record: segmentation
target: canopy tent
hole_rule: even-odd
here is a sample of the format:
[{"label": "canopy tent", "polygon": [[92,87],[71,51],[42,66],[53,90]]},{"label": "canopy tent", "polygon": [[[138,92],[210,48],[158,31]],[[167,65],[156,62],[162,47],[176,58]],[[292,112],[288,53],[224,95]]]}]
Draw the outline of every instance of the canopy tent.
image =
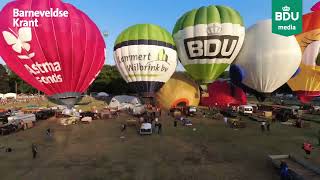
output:
[{"label": "canopy tent", "polygon": [[118,96],[114,96],[110,101],[109,106],[110,108],[114,108],[123,109],[132,108],[137,105],[140,105],[141,103],[141,102],[137,97],[133,96],[124,95],[120,95]]},{"label": "canopy tent", "polygon": [[17,94],[15,93],[8,93],[4,94],[3,98],[6,99],[16,99],[17,98]]}]

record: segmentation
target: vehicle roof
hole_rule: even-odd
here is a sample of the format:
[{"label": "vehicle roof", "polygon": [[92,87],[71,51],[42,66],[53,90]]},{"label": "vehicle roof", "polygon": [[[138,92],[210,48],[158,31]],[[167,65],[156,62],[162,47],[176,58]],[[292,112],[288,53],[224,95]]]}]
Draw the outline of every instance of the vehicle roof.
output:
[{"label": "vehicle roof", "polygon": [[241,105],[240,107],[248,108],[252,108],[252,105]]}]

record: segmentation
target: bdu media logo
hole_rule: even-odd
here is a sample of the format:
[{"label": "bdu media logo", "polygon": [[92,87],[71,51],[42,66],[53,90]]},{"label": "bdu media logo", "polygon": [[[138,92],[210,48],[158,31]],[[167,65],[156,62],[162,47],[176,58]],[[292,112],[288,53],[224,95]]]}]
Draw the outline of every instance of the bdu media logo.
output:
[{"label": "bdu media logo", "polygon": [[272,31],[273,33],[285,36],[289,36],[301,33],[302,31],[302,0],[273,0],[272,3]]},{"label": "bdu media logo", "polygon": [[283,12],[275,12],[275,20],[278,21],[288,21],[292,20],[295,21],[299,20],[299,14],[301,13],[297,12],[290,12],[290,8],[289,6],[286,6],[282,7]]}]

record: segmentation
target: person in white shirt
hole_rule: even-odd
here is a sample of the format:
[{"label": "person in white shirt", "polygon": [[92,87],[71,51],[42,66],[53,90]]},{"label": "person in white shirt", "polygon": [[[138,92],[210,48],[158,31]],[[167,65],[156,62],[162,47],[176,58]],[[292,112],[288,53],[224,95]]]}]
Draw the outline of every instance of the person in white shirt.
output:
[{"label": "person in white shirt", "polygon": [[223,118],[224,120],[225,125],[227,125],[228,121],[228,118],[226,117]]}]

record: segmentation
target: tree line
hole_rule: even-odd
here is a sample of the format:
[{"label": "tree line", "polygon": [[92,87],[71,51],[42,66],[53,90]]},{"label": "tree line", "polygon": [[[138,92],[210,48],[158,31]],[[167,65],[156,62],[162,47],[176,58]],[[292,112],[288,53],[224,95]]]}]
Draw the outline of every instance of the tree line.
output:
[{"label": "tree line", "polygon": [[[88,89],[87,93],[94,92],[107,92],[113,94],[120,94],[133,93],[133,92],[128,85],[122,78],[116,66],[104,65],[99,75],[91,85]],[[0,64],[0,93],[6,93],[10,92],[30,94],[41,93],[26,82],[25,82],[5,65]]]},{"label": "tree line", "polygon": [[[106,92],[112,94],[129,94],[136,93],[128,85],[123,79],[116,66],[112,65],[104,65],[100,73],[93,83],[90,86],[87,91],[88,94],[92,92]],[[0,93],[6,93],[10,92],[30,94],[41,93],[25,82],[5,65],[0,64]],[[276,92],[281,93],[291,93],[291,90],[286,83],[285,85],[278,89]],[[226,71],[221,74],[219,78],[228,79],[229,77],[229,73],[230,72]]]}]

